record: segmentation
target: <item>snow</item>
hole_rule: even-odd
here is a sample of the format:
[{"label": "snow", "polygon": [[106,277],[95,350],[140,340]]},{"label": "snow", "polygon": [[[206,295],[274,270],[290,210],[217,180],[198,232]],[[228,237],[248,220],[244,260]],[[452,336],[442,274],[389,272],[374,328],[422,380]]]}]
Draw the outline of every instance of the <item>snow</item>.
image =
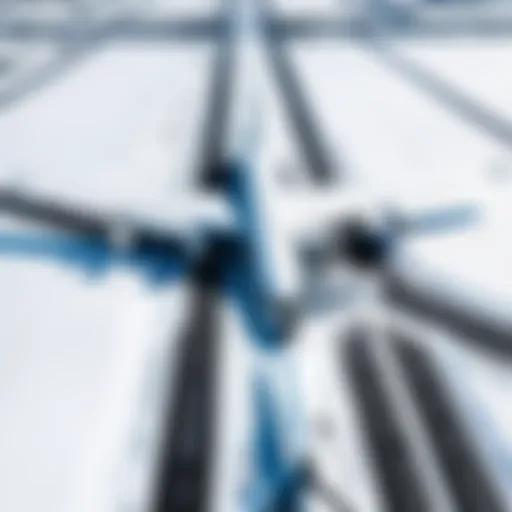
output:
[{"label": "snow", "polygon": [[3,319],[1,328],[1,350],[0,405],[2,420],[0,440],[2,455],[0,474],[5,483],[0,492],[0,506],[3,510],[24,511],[35,507],[53,511],[82,510],[111,511],[119,497],[120,490],[116,477],[134,426],[134,416],[144,380],[148,378],[148,360],[163,341],[169,348],[183,311],[184,299],[182,286],[170,287],[157,293],[134,276],[119,270],[93,278],[49,263],[20,261],[1,261],[0,278],[2,310],[10,312]]},{"label": "snow", "polygon": [[[449,199],[471,201],[479,209],[479,222],[473,227],[459,232],[414,239],[402,246],[394,268],[402,277],[434,295],[466,305],[494,318],[507,321],[510,316],[512,277],[510,270],[512,247],[508,233],[512,214],[510,203],[511,188],[508,180],[493,181],[493,167],[511,168],[510,150],[461,119],[391,70],[376,56],[355,45],[323,41],[290,44],[288,50],[296,65],[309,99],[316,110],[321,128],[333,151],[349,162],[348,180],[380,195],[385,205],[403,205],[420,211],[423,205],[433,207]],[[497,40],[492,43],[474,42],[434,42],[425,40],[394,43],[393,50],[408,56],[449,80],[459,89],[508,118],[512,115],[510,99],[509,43]],[[454,357],[458,362],[457,379],[467,380],[462,375],[469,375],[480,396],[479,401],[471,400],[469,391],[465,393],[473,411],[467,415],[478,436],[492,435],[480,428],[478,418],[484,417],[500,432],[510,428],[510,421],[504,426],[511,401],[512,391],[509,380],[500,380],[500,390],[493,391],[496,380],[486,378],[487,374],[500,371],[491,365],[486,373],[473,370],[468,362],[454,349]],[[512,445],[507,435],[494,437],[503,459],[512,460]],[[501,484],[510,488],[510,475],[501,465]]]},{"label": "snow", "polygon": [[[151,373],[162,386],[167,369],[158,364],[175,345],[188,308],[188,288],[180,282],[158,290],[127,270],[112,269],[96,277],[54,263],[19,258],[0,261],[0,310],[6,312],[0,324],[0,453],[0,475],[6,484],[0,491],[0,509],[19,512],[31,509],[111,512],[120,505],[140,511],[148,497],[155,424],[159,418],[158,383],[150,406],[139,403]],[[385,203],[416,209],[455,198],[470,199],[481,208],[481,222],[472,229],[456,234],[413,240],[401,252],[400,271],[410,280],[457,298],[463,289],[470,302],[485,297],[485,311],[510,316],[512,247],[505,236],[510,222],[509,185],[492,183],[493,168],[511,164],[509,149],[470,126],[356,44],[324,41],[288,44],[287,49],[335,162],[348,162],[348,183]],[[92,49],[71,68],[0,113],[0,182],[96,208],[143,209],[146,204],[174,204],[175,197],[192,191],[214,50],[209,44],[143,43],[116,42]],[[337,366],[341,315],[307,317],[288,353],[262,354],[250,345],[250,336],[231,304],[223,303],[221,392],[219,442],[221,452],[214,498],[217,510],[236,511],[250,468],[250,382],[256,373],[264,374],[280,391],[285,411],[293,387],[301,393],[309,445],[327,478],[365,511],[379,510],[348,385]],[[267,63],[259,61],[262,143],[256,154],[261,203],[266,211],[262,233],[270,247],[267,255],[282,272],[284,290],[296,279],[289,227],[309,214],[289,208],[293,187],[282,193],[283,175],[303,191],[301,153]],[[512,114],[511,77],[506,64],[512,50],[509,42],[415,41],[393,45],[395,49],[431,69],[471,96],[509,118]],[[499,380],[502,389],[495,393],[493,379],[486,376],[479,387],[479,409],[495,419],[509,405],[512,388],[508,378]],[[343,13],[340,1],[275,0],[272,6],[284,16]],[[182,2],[154,2],[146,14],[200,16],[217,12],[219,1]],[[342,435],[328,441],[315,434],[317,420],[326,417]],[[504,414],[497,424],[505,453],[510,446]],[[1,228],[24,229],[28,227],[4,221]],[[154,414],[152,427],[141,410]],[[142,436],[145,455],[136,454]],[[290,377],[288,357],[296,372]],[[234,125],[241,110],[233,109]]]},{"label": "snow", "polygon": [[349,163],[351,180],[363,183],[370,189],[379,190],[384,197],[394,198],[413,193],[423,197],[434,194],[445,187],[470,189],[480,182],[482,176],[496,160],[508,154],[506,148],[464,123],[453,114],[388,69],[377,57],[354,45],[342,45],[329,42],[290,45],[289,52],[296,64],[311,102],[315,107],[330,148],[339,155],[340,162],[345,154]]},{"label": "snow", "polygon": [[269,4],[274,11],[286,17],[291,16],[315,16],[328,18],[333,16],[350,14],[355,12],[357,8],[358,2],[345,2],[341,0],[298,0],[294,1],[286,0],[270,0]]},{"label": "snow", "polygon": [[497,115],[502,116],[507,119],[512,118],[512,69],[510,65],[512,58],[512,40],[508,38],[498,38],[485,41],[467,38],[437,42],[413,41],[398,47],[397,51],[443,79],[454,87],[493,111]]},{"label": "snow", "polygon": [[171,191],[185,189],[194,179],[198,143],[204,121],[201,113],[205,110],[210,74],[211,46],[198,44],[185,48],[175,44],[155,44],[113,43],[92,51],[64,73],[0,114],[0,176],[7,182],[14,182],[51,196],[80,201],[93,206],[121,206],[134,201],[167,199]]},{"label": "snow", "polygon": [[[61,512],[70,510],[108,512],[130,505],[143,511],[148,497],[158,414],[161,408],[162,388],[152,389],[152,402],[141,409],[141,394],[147,390],[148,380],[168,371],[157,362],[168,359],[186,314],[187,287],[179,283],[158,289],[130,270],[116,268],[92,277],[54,261],[3,257],[0,266],[0,302],[5,314],[0,330],[1,348],[0,411],[3,421],[0,430],[0,474],[5,483],[0,492],[0,509],[19,512],[36,508]],[[98,208],[169,200],[194,179],[196,153],[209,81],[210,46],[204,45],[179,46],[120,43],[96,49],[56,79],[0,113],[0,173],[4,181],[45,195]],[[5,220],[2,229],[30,231],[30,226]],[[160,386],[167,382],[166,374],[160,378]],[[138,449],[131,455],[136,437]]]},{"label": "snow", "polygon": [[201,19],[218,14],[222,7],[223,0],[151,0],[148,2],[144,2],[138,10],[142,16],[161,18],[161,16],[178,19],[190,19],[199,18]]}]

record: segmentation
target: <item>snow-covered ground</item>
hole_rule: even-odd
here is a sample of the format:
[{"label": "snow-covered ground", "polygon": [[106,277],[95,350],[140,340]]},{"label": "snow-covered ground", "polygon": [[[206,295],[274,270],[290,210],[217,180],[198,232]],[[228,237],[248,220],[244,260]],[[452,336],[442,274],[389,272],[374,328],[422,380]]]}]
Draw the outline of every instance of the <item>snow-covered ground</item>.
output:
[{"label": "snow-covered ground", "polygon": [[79,12],[80,6],[80,2],[70,2],[59,0],[45,0],[40,2],[14,1],[4,1],[0,7],[2,10],[2,23],[13,21],[38,20],[44,23],[50,21],[63,21],[71,19]]},{"label": "snow-covered ground", "polygon": [[453,40],[435,41],[410,41],[406,44],[397,45],[396,50],[424,68],[438,76],[458,90],[491,109],[494,113],[512,121],[512,70],[509,64],[512,58],[512,38],[501,38],[486,40],[480,40],[476,38],[466,38]]},{"label": "snow-covered ground", "polygon": [[430,3],[413,0],[404,0],[393,2],[398,5],[410,6],[417,19],[422,21],[435,23],[440,22],[466,22],[478,24],[484,22],[498,22],[512,19],[512,9],[510,3],[506,0],[498,0],[482,2],[464,3],[466,2],[441,3],[437,4],[434,2]]},{"label": "snow-covered ground", "polygon": [[269,0],[268,5],[277,13],[285,17],[304,16],[321,17],[326,18],[347,15],[357,13],[363,2],[346,2],[342,0],[300,0],[296,1],[284,0]]},{"label": "snow-covered ground", "polygon": [[[0,261],[0,303],[5,314],[0,326],[0,417],[0,475],[7,484],[0,492],[0,510],[20,512],[31,509],[112,512],[119,506],[143,502],[149,472],[137,449],[141,426],[138,396],[145,390],[147,376],[177,335],[188,310],[187,288],[180,283],[157,289],[126,269],[110,269],[105,275],[89,276],[54,262],[2,257]],[[510,246],[507,242],[510,184],[492,182],[496,167],[512,167],[511,150],[464,121],[386,66],[377,56],[354,44],[326,41],[289,44],[287,48],[328,148],[340,170],[345,162],[348,183],[380,197],[382,204],[412,209],[458,198],[473,201],[482,212],[481,222],[471,231],[410,241],[403,249],[400,269],[413,281],[421,273],[435,290],[487,298],[482,306],[508,317],[511,299]],[[117,210],[168,204],[181,194],[190,191],[195,180],[214,49],[208,44],[117,42],[98,47],[57,78],[0,111],[0,182],[91,207]],[[266,367],[277,386],[297,385],[303,409],[308,445],[327,480],[365,512],[379,509],[348,387],[332,355],[339,349],[340,315],[309,316],[301,326],[291,349],[276,358],[259,352],[250,345],[250,335],[230,305],[225,305],[222,342],[226,356],[222,377],[223,397],[219,445],[223,451],[213,511],[237,511],[240,490],[249,470],[250,401],[246,379]],[[303,160],[280,95],[266,65],[259,60],[260,95],[254,111],[260,113],[261,142],[256,159],[266,217],[262,233],[280,256],[289,249],[279,216],[289,222],[307,216],[307,204],[301,212],[286,211],[289,197],[304,185]],[[409,42],[394,47],[512,121],[511,76],[506,67],[512,52],[507,41]],[[495,421],[512,402],[510,378],[497,378],[500,393],[482,371],[455,352],[453,362],[476,376],[472,384],[481,395],[477,410],[497,426],[502,454],[512,459],[512,446],[504,425]],[[289,2],[274,0],[273,5],[282,15],[343,13],[341,1]],[[196,2],[155,3],[146,12],[200,16],[214,13],[220,2],[200,0]],[[335,436],[316,435],[326,420]],[[295,375],[289,378],[287,359],[292,359]],[[242,110],[233,109],[233,126]],[[489,375],[496,374],[490,362]]]},{"label": "snow-covered ground", "polygon": [[136,9],[142,16],[152,18],[165,18],[188,19],[199,18],[203,19],[218,14],[222,8],[223,0],[151,0],[141,4]]},{"label": "snow-covered ground", "polygon": [[296,43],[288,49],[293,59],[332,151],[337,152],[341,162],[345,157],[350,163],[350,178],[382,192],[397,196],[405,190],[416,189],[422,194],[439,191],[447,186],[468,188],[481,180],[494,163],[509,156],[507,148],[481,133],[474,127],[463,122],[440,104],[420,91],[413,85],[391,71],[372,54],[357,46],[330,42]]},{"label": "snow-covered ground", "polygon": [[211,47],[207,45],[190,46],[119,43],[94,50],[77,65],[66,70],[63,75],[37,90],[31,92],[24,98],[0,113],[0,173],[4,182],[17,183],[32,190],[94,206],[123,207],[129,204],[166,200],[171,193],[184,190],[194,181],[197,161],[197,149],[204,124],[203,114],[207,101],[212,60]]},{"label": "snow-covered ground", "polygon": [[[0,406],[3,422],[0,430],[1,476],[5,483],[0,494],[0,509],[20,512],[36,508],[58,512],[73,510],[110,512],[148,500],[147,480],[154,459],[151,451],[162,389],[169,376],[162,366],[168,359],[170,345],[177,340],[188,311],[186,287],[179,283],[157,288],[129,270],[115,269],[91,276],[55,261],[2,254],[0,266],[0,300],[2,304]],[[193,179],[209,81],[211,51],[208,46],[185,48],[174,45],[126,45],[113,45],[99,49],[56,79],[0,112],[2,129],[1,174],[8,182],[73,202],[79,200],[91,207],[116,207],[134,201],[137,205],[171,200],[171,196]],[[4,222],[1,233],[30,232],[30,227]]]},{"label": "snow-covered ground", "polygon": [[0,72],[0,98],[15,89],[48,66],[52,65],[57,59],[62,58],[61,49],[58,45],[51,43],[14,42],[3,39],[0,43],[0,58],[2,70]]},{"label": "snow-covered ground", "polygon": [[[488,145],[488,138],[476,135],[464,145],[463,139],[448,150],[457,171],[457,178],[463,187],[470,171],[482,173],[482,181],[472,195],[479,203],[481,211],[481,221],[475,228],[451,237],[444,236],[415,242],[414,252],[417,258],[422,258],[456,281],[470,283],[503,315],[507,315],[507,305],[510,299],[510,274],[508,270],[512,247],[507,235],[507,226],[510,222],[512,213],[510,206],[512,161],[512,149]],[[439,77],[452,87],[512,124],[512,75],[507,64],[512,57],[512,47],[509,40],[480,41],[463,39],[453,41],[423,42],[415,41],[395,46],[395,51],[406,56],[413,62]],[[433,130],[432,135],[443,135],[446,147],[454,140],[450,134]],[[467,130],[471,129],[469,123],[461,120],[459,124]],[[480,164],[480,169],[471,166],[470,158],[475,165]],[[441,150],[441,156],[447,156],[447,150]]]},{"label": "snow-covered ground", "polygon": [[78,28],[92,22],[92,23],[111,18],[135,15],[142,18],[158,19],[165,18],[189,19],[198,18],[202,19],[217,14],[222,5],[222,0],[150,0],[143,2],[139,0],[77,0],[73,1],[59,0],[43,0],[38,2],[19,0],[0,4],[0,27],[12,23],[31,24],[44,26],[54,24],[70,25],[75,23]]},{"label": "snow-covered ground", "polygon": [[[23,511],[38,508],[57,511],[80,510],[110,511],[119,509],[120,501],[126,498],[126,465],[150,468],[154,461],[143,460],[146,452],[151,454],[160,389],[150,389],[156,385],[162,386],[162,362],[175,342],[186,311],[186,289],[178,284],[157,290],[125,271],[115,269],[103,276],[88,276],[55,264],[18,258],[14,260],[2,259],[0,269],[2,314],[1,347],[0,407],[3,420],[0,438],[2,456],[0,474],[5,483],[0,492],[0,505],[4,510]],[[132,480],[131,499],[144,500],[144,480]],[[134,442],[139,442],[137,458],[130,455]]]},{"label": "snow-covered ground", "polygon": [[[414,239],[402,248],[397,268],[404,276],[428,290],[475,308],[503,321],[510,317],[511,285],[510,263],[512,246],[508,232],[512,213],[510,207],[511,185],[508,181],[493,182],[494,167],[512,168],[512,156],[509,148],[487,136],[387,67],[376,55],[356,46],[325,41],[292,44],[287,51],[296,64],[308,97],[317,113],[320,126],[334,154],[349,163],[348,181],[377,191],[386,204],[416,209],[422,204],[434,206],[448,199],[470,201],[478,207],[480,220],[476,226],[453,234]],[[508,64],[511,54],[507,41],[481,42],[477,40],[447,43],[427,41],[394,44],[395,51],[402,52],[448,79],[454,86],[512,121]],[[474,411],[467,414],[476,424],[484,416],[491,425],[496,421],[501,432],[512,400],[512,388],[506,379],[501,379],[495,394],[485,372],[475,369],[460,356],[458,370],[459,379],[467,371],[473,388],[491,394],[488,399],[471,402]],[[494,456],[498,445],[502,460],[493,462],[500,467],[503,487],[511,486],[510,471],[503,471],[504,461],[512,461],[512,444],[506,436],[495,437]],[[493,435],[481,427],[478,434],[483,437]],[[493,373],[492,362],[486,371]],[[466,391],[467,399],[475,391]]]}]

